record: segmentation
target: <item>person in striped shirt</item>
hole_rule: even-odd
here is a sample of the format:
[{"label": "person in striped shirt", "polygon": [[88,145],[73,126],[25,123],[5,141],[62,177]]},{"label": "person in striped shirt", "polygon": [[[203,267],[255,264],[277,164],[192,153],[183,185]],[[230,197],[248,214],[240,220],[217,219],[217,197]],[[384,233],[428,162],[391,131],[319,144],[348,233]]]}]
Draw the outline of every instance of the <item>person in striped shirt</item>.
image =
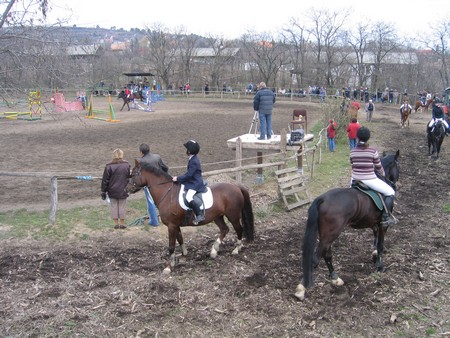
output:
[{"label": "person in striped shirt", "polygon": [[392,187],[381,179],[377,177],[377,173],[382,176],[385,176],[385,174],[378,152],[375,148],[369,146],[368,141],[370,138],[370,130],[365,127],[360,127],[357,132],[357,136],[358,142],[356,147],[351,150],[350,155],[350,160],[352,167],[352,180],[360,181],[372,189],[380,193],[384,196],[385,208],[383,211],[382,220],[382,224],[387,227],[396,223],[394,218],[391,213],[393,208],[395,191]]}]

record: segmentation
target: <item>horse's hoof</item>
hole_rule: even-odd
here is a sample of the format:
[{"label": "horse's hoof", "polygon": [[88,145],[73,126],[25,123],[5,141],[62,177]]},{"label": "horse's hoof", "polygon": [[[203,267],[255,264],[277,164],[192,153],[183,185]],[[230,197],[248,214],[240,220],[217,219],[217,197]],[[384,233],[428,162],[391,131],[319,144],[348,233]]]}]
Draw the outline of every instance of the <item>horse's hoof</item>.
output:
[{"label": "horse's hoof", "polygon": [[217,257],[218,253],[214,248],[211,250],[210,256],[213,260],[214,259]]},{"label": "horse's hoof", "polygon": [[303,301],[305,297],[306,288],[301,284],[298,284],[298,287],[297,285],[296,290],[294,296],[300,300]]},{"label": "horse's hoof", "polygon": [[171,268],[170,267],[166,267],[163,271],[163,274],[167,274],[166,275],[171,273]]},{"label": "horse's hoof", "polygon": [[232,255],[236,255],[239,254],[239,248],[235,248],[232,252]]},{"label": "horse's hoof", "polygon": [[335,279],[332,279],[331,281],[332,285],[339,286],[340,286],[344,285],[344,281],[339,277]]}]

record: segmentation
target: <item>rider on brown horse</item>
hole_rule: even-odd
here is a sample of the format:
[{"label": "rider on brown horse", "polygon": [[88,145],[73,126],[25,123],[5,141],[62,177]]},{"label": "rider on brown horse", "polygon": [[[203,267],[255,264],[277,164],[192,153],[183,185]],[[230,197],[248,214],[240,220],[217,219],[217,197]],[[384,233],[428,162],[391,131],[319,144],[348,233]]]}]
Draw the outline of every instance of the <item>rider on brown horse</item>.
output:
[{"label": "rider on brown horse", "polygon": [[186,149],[186,153],[189,157],[187,172],[183,175],[173,177],[173,181],[184,184],[186,193],[186,199],[190,207],[195,213],[196,217],[193,223],[196,225],[205,220],[204,212],[201,210],[202,202],[200,198],[196,196],[197,192],[205,192],[206,188],[202,176],[201,163],[197,155],[201,149],[199,145],[195,140],[190,140],[183,145]]},{"label": "rider on brown horse", "polygon": [[392,216],[391,211],[393,209],[395,190],[388,184],[377,176],[377,172],[381,176],[386,176],[380,158],[376,149],[369,146],[368,141],[370,137],[370,130],[364,126],[358,129],[357,134],[358,142],[357,147],[353,148],[350,153],[350,161],[352,165],[352,178],[353,180],[362,182],[370,188],[380,193],[384,196],[385,207],[382,216],[382,223],[385,228],[396,223],[395,218]]}]

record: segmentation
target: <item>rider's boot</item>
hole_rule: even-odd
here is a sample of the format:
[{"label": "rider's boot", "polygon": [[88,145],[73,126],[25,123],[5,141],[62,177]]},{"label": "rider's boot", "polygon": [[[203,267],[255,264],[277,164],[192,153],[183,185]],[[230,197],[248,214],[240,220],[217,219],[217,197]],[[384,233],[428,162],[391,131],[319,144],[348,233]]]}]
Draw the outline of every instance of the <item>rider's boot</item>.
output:
[{"label": "rider's boot", "polygon": [[383,226],[387,228],[388,226],[396,224],[396,221],[391,212],[392,209],[393,211],[394,200],[394,196],[386,196],[384,197],[385,207],[386,207],[383,211],[382,217],[382,221],[381,222]]},{"label": "rider's boot", "polygon": [[193,221],[193,224],[196,225],[201,222],[205,220],[204,214],[202,210],[201,209],[201,200],[194,198],[189,204],[190,208],[191,207],[195,214],[195,217]]}]

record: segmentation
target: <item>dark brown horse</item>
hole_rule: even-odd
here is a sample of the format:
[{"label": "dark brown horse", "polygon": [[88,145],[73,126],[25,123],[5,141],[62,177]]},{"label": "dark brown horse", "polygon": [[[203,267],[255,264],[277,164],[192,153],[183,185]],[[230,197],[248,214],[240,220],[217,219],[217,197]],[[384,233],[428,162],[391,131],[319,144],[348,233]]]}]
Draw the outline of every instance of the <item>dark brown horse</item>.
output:
[{"label": "dark brown horse", "polygon": [[[132,171],[130,183],[127,188],[128,192],[133,193],[145,186],[149,188],[150,193],[159,211],[161,221],[168,227],[169,241],[169,252],[170,260],[164,272],[169,273],[176,263],[175,254],[176,240],[181,247],[183,256],[187,256],[187,250],[184,244],[180,226],[194,226],[192,217],[180,206],[179,199],[181,185],[172,181],[172,176],[158,168],[144,163],[140,164],[136,161],[135,166]],[[232,253],[237,255],[243,246],[242,241],[243,236],[250,242],[254,240],[254,218],[252,206],[248,190],[244,186],[226,183],[219,183],[210,187],[213,201],[211,206],[205,210],[205,220],[197,225],[205,225],[214,221],[220,230],[220,235],[211,248],[210,258],[215,258],[226,235],[230,230],[225,222],[224,215],[230,221],[237,235],[237,243]]]},{"label": "dark brown horse", "polygon": [[135,105],[135,100],[137,99],[141,99],[141,98],[140,94],[132,93],[129,97],[126,95],[124,90],[122,90],[118,95],[118,99],[122,99],[123,100],[123,104],[120,110],[121,112],[126,105],[128,109],[129,112],[130,110],[130,103],[132,104],[132,108],[136,108]]},{"label": "dark brown horse", "polygon": [[405,128],[408,127],[409,129],[409,118],[411,114],[411,109],[409,104],[404,104],[404,105],[401,109],[401,128]]},{"label": "dark brown horse", "polygon": [[443,122],[439,120],[435,122],[431,128],[427,125],[427,133],[428,151],[428,155],[430,156],[435,155],[435,159],[438,160],[440,155],[440,149],[443,141],[445,137],[445,126]]},{"label": "dark brown horse", "polygon": [[[387,230],[381,224],[382,213],[369,196],[355,188],[335,188],[317,197],[308,209],[308,216],[303,243],[303,281],[297,287],[295,295],[298,299],[303,300],[307,288],[313,286],[313,268],[317,266],[322,257],[325,261],[330,274],[331,280],[334,285],[344,285],[343,281],[335,271],[332,262],[332,244],[347,226],[357,229],[372,228],[374,233],[376,250],[373,254],[376,260],[377,271],[384,271],[383,260],[384,237]],[[398,163],[399,151],[394,155],[389,155],[382,158],[382,163],[385,173],[386,182],[394,187],[399,177],[399,170]],[[319,237],[318,249],[316,248],[317,236]]]}]

